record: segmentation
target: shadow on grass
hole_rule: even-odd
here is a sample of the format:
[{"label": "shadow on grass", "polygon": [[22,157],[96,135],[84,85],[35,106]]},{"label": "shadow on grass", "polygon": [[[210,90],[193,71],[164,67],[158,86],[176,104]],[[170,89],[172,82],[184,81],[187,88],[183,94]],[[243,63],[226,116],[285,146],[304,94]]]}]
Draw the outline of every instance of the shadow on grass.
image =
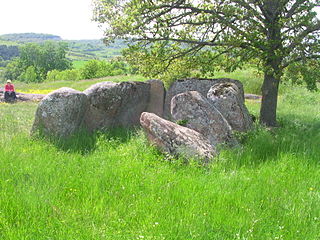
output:
[{"label": "shadow on grass", "polygon": [[97,142],[102,140],[103,141],[108,141],[112,140],[112,142],[116,142],[118,144],[124,144],[128,142],[131,138],[138,130],[134,128],[123,128],[119,127],[117,128],[107,129],[103,131],[97,131],[92,133],[86,130],[87,129],[82,129],[73,135],[65,139],[61,138],[49,137],[42,135],[38,135],[37,138],[46,141],[48,141],[59,149],[66,152],[77,153],[84,155],[89,154],[95,150],[97,146]]},{"label": "shadow on grass", "polygon": [[271,129],[268,129],[257,124],[253,130],[247,133],[241,133],[237,134],[237,138],[240,143],[239,146],[231,150],[225,150],[221,155],[220,160],[224,162],[224,167],[232,169],[242,167],[257,167],[266,162],[277,161],[284,155],[291,156],[289,155],[296,156],[300,159],[305,159],[310,164],[319,164],[320,146],[320,122],[314,120],[302,119],[297,116],[285,115],[279,121],[280,127]]}]

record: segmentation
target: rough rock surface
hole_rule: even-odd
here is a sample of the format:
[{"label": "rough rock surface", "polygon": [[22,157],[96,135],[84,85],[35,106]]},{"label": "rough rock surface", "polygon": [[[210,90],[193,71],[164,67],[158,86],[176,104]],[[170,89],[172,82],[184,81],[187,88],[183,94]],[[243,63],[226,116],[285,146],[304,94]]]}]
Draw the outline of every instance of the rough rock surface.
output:
[{"label": "rough rock surface", "polygon": [[119,126],[125,126],[123,127],[139,125],[140,114],[147,108],[150,94],[150,84],[143,82],[123,82],[119,83],[109,82],[104,82],[100,83],[97,83],[83,92],[88,96],[89,102],[89,107],[85,116],[85,124],[89,130],[96,130]]},{"label": "rough rock surface", "polygon": [[69,136],[78,131],[82,124],[85,112],[87,107],[88,101],[87,96],[83,93],[70,88],[63,87],[49,94],[39,103],[35,116],[34,125],[33,123],[32,133],[40,132],[45,135],[59,137],[64,138]]},{"label": "rough rock surface", "polygon": [[150,80],[146,82],[150,84],[150,97],[148,106],[146,110],[146,112],[154,113],[159,116],[161,117],[163,116],[164,108],[165,92],[165,88],[163,82],[159,80]]},{"label": "rough rock surface", "polygon": [[209,141],[201,134],[193,130],[179,125],[161,118],[154,114],[145,112],[141,114],[140,122],[147,134],[148,139],[159,148],[163,151],[170,153],[170,154],[183,156],[187,158],[191,158],[198,157],[205,162],[207,162],[214,157],[217,153],[215,147],[211,145]]},{"label": "rough rock surface", "polygon": [[171,101],[171,113],[174,120],[178,122],[184,122],[185,126],[198,132],[202,134],[209,140],[211,144],[215,145],[219,144],[226,143],[233,145],[235,141],[232,137],[232,130],[230,126],[226,120],[218,110],[211,104],[209,100],[196,91],[190,91],[183,93],[179,94],[173,97]]},{"label": "rough rock surface", "polygon": [[166,119],[171,119],[170,108],[171,110],[171,99],[176,95],[184,92],[191,91],[196,91],[203,95],[203,96],[207,96],[207,94],[209,90],[214,84],[222,82],[230,82],[236,84],[242,93],[242,95],[244,94],[243,89],[242,83],[240,81],[232,79],[227,78],[211,79],[191,78],[189,79],[184,79],[175,81],[170,87],[167,92],[166,95],[165,99],[164,116]]},{"label": "rough rock surface", "polygon": [[237,85],[233,83],[218,83],[213,85],[208,92],[207,97],[212,103],[221,113],[231,126],[233,130],[242,131],[247,131],[252,127],[253,123],[252,118],[249,113],[244,103],[243,97],[243,93],[241,89],[239,89]]}]

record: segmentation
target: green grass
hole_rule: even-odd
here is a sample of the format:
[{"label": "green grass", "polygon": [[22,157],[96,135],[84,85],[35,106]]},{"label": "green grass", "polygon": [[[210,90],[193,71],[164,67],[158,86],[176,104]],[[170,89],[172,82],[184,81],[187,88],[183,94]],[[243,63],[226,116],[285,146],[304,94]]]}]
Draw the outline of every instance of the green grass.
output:
[{"label": "green grass", "polygon": [[73,68],[78,69],[82,68],[85,64],[87,61],[83,60],[75,60],[77,61],[72,61]]},{"label": "green grass", "polygon": [[228,72],[220,71],[215,73],[213,77],[216,78],[230,78],[240,80],[243,84],[244,88],[247,93],[257,94],[261,94],[261,87],[263,80],[263,75],[253,68],[249,68],[247,69],[237,70],[233,72]]},{"label": "green grass", "polygon": [[[291,88],[291,92],[281,95],[279,102],[279,120],[281,128],[267,130],[258,126],[250,133],[238,137],[243,145],[231,150],[224,150],[212,165],[206,168],[200,167],[193,163],[187,165],[176,159],[169,159],[148,145],[143,133],[140,129],[132,130],[118,129],[108,132],[89,135],[83,132],[66,141],[47,141],[30,137],[29,132],[33,121],[36,103],[0,104],[0,239],[6,240],[79,239],[89,240],[116,239],[202,239],[288,239],[315,240],[320,238],[320,168],[319,160],[320,152],[320,94],[308,92],[299,88]],[[260,103],[252,101],[247,102],[251,112],[257,115]]]}]

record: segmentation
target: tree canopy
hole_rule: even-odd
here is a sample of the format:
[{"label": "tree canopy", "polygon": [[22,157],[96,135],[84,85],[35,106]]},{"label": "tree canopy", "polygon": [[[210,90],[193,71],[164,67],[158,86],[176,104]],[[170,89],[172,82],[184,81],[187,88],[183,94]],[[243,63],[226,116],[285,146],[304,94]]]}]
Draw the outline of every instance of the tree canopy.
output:
[{"label": "tree canopy", "polygon": [[48,41],[42,44],[30,43],[20,46],[20,56],[8,64],[5,70],[5,78],[9,79],[18,79],[21,81],[31,81],[33,82],[42,81],[45,79],[48,72],[55,69],[58,70],[63,70],[67,69],[71,67],[71,62],[66,57],[67,46],[65,43],[59,42],[60,43]]},{"label": "tree canopy", "polygon": [[299,64],[300,73],[308,84],[309,88],[316,89],[315,79],[310,79],[304,66],[319,65],[318,60],[311,64],[304,64],[312,59],[320,58],[319,45],[320,22],[314,9],[320,6],[320,0],[199,0],[195,1],[191,0],[95,0],[95,19],[102,24],[106,24],[105,37],[106,43],[118,38],[130,40],[136,43],[130,47],[142,58],[157,60],[159,64],[149,65],[150,71],[155,74],[159,71],[165,70],[178,59],[200,65],[203,71],[212,71],[215,61],[223,56],[223,63],[231,70],[249,61],[255,61],[264,73],[264,80],[262,86],[262,101],[260,113],[260,121],[269,126],[276,126],[276,114],[279,83],[286,68],[295,64]]}]

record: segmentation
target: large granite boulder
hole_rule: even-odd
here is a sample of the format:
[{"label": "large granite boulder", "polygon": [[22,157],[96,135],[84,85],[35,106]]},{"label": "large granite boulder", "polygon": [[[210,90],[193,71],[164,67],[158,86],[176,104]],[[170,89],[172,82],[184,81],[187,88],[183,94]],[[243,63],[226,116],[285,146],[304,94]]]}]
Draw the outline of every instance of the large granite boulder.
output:
[{"label": "large granite boulder", "polygon": [[230,82],[228,83],[218,83],[212,86],[208,92],[207,97],[212,103],[221,113],[228,122],[232,128],[234,130],[243,132],[248,130],[252,127],[253,123],[252,118],[247,109],[244,103],[243,97],[243,93],[242,89],[235,84]]},{"label": "large granite boulder", "polygon": [[154,113],[159,116],[161,117],[163,116],[164,108],[165,92],[165,88],[163,82],[160,80],[150,80],[146,82],[150,84],[150,96],[148,106],[146,110],[146,112]]},{"label": "large granite boulder", "polygon": [[233,145],[234,141],[232,137],[232,130],[230,126],[226,120],[222,115],[209,101],[209,100],[196,91],[190,91],[183,93],[179,94],[173,97],[171,101],[171,111],[172,117],[175,121],[180,122],[184,122],[185,126],[198,132],[202,134],[209,140],[211,144],[215,145],[224,143],[228,143],[229,145]]},{"label": "large granite boulder", "polygon": [[171,106],[171,99],[176,95],[184,92],[191,91],[196,91],[203,95],[203,96],[207,96],[207,94],[209,90],[214,84],[218,83],[229,82],[233,83],[237,85],[242,94],[242,96],[244,95],[243,86],[241,82],[237,80],[227,78],[211,79],[193,78],[189,78],[187,79],[177,80],[171,85],[166,94],[165,101],[164,113],[164,117],[167,119],[171,119],[171,112],[170,114]]},{"label": "large granite boulder", "polygon": [[174,155],[179,155],[188,158],[192,158],[197,157],[206,163],[212,159],[217,153],[215,147],[211,145],[209,141],[201,134],[193,130],[179,125],[161,118],[154,114],[145,112],[141,114],[140,122],[146,133],[149,140],[150,141],[163,151],[167,152]]},{"label": "large granite boulder", "polygon": [[88,96],[89,102],[89,107],[85,116],[85,123],[89,130],[96,130],[120,126],[127,127],[139,125],[140,114],[147,108],[150,94],[150,84],[143,82],[122,82],[118,83],[110,82],[102,82],[94,85],[83,92]]},{"label": "large granite boulder", "polygon": [[68,137],[74,133],[79,130],[82,125],[85,112],[88,104],[88,100],[86,95],[79,91],[69,88],[64,87],[52,92],[42,99],[42,101],[40,102],[36,111],[34,123],[32,129],[32,135],[38,132],[47,136],[53,136],[61,138],[65,138]]}]

